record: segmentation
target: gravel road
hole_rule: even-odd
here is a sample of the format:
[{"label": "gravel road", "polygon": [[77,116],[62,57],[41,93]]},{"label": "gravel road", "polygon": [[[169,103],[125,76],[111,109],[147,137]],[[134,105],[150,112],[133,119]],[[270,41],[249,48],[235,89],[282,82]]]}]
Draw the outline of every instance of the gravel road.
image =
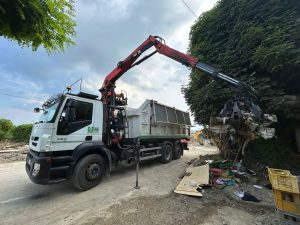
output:
[{"label": "gravel road", "polygon": [[135,181],[135,166],[124,167],[114,171],[109,178],[105,178],[103,182],[95,188],[85,192],[76,191],[70,182],[65,182],[60,184],[43,186],[31,183],[25,172],[24,161],[0,164],[0,224],[76,224],[159,224],[231,224],[277,224],[273,220],[269,223],[268,217],[274,217],[274,211],[272,207],[262,205],[258,207],[250,204],[254,209],[249,211],[249,205],[231,202],[235,200],[226,200],[226,192],[219,191],[215,193],[209,190],[202,199],[174,194],[173,191],[180,180],[179,176],[185,171],[188,161],[200,155],[216,153],[217,149],[213,147],[206,147],[194,145],[190,151],[186,151],[182,158],[163,165],[156,161],[149,161],[142,164],[140,171],[140,183],[141,189],[134,189]]}]

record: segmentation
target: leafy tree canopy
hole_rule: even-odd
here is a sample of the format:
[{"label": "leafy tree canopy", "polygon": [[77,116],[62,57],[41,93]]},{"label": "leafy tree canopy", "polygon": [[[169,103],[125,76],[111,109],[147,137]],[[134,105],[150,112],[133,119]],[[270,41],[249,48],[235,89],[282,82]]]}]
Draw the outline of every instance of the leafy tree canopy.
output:
[{"label": "leafy tree canopy", "polygon": [[14,128],[14,126],[12,122],[10,120],[6,119],[0,118],[0,141],[12,139],[12,132]]},{"label": "leafy tree canopy", "polygon": [[23,124],[16,126],[9,120],[8,119],[0,118],[0,141],[5,141],[24,142],[28,142],[29,140],[33,124]]},{"label": "leafy tree canopy", "polygon": [[[192,55],[199,57],[201,61],[222,69],[223,73],[228,74],[253,86],[260,94],[260,104],[265,112],[278,114],[280,127],[294,127],[300,124],[300,0],[220,0],[213,9],[201,15],[191,29],[189,51]],[[198,123],[203,124],[209,124],[209,115],[217,115],[222,107],[224,102],[234,95],[234,89],[230,85],[221,81],[216,81],[198,71],[192,71],[189,84],[182,89],[188,104]]]},{"label": "leafy tree canopy", "polygon": [[57,51],[63,51],[65,45],[70,45],[75,43],[70,39],[75,33],[74,26],[75,28],[75,23],[73,19],[74,15],[74,0],[0,0],[0,35],[11,40],[17,41],[20,46],[31,46],[34,51],[42,44],[49,53]]},{"label": "leafy tree canopy", "polygon": [[12,140],[16,142],[28,142],[29,140],[32,128],[32,124],[22,124],[20,125],[15,127],[12,132]]}]

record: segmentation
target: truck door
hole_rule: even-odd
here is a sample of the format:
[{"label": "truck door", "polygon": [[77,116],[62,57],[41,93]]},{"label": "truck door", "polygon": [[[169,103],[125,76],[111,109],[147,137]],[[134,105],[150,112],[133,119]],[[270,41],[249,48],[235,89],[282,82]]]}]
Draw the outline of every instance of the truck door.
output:
[{"label": "truck door", "polygon": [[56,122],[56,128],[57,126],[56,132],[53,138],[52,147],[51,151],[72,150],[80,144],[86,141],[91,141],[93,138],[90,131],[90,127],[93,127],[93,112],[95,105],[93,101],[72,99],[68,98],[65,102],[64,106],[60,113],[60,117],[59,115]]}]

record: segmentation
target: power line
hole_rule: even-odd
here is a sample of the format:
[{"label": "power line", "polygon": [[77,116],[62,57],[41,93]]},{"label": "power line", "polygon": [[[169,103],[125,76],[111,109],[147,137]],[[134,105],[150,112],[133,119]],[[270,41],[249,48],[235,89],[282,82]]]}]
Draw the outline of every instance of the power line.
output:
[{"label": "power line", "polygon": [[24,97],[20,96],[13,95],[4,93],[0,93],[0,95],[5,96],[7,96],[17,98],[29,100],[44,101],[43,99],[33,98]]},{"label": "power line", "polygon": [[189,10],[195,17],[196,18],[198,18],[196,14],[194,12],[188,5],[184,0],[181,0],[181,1]]}]

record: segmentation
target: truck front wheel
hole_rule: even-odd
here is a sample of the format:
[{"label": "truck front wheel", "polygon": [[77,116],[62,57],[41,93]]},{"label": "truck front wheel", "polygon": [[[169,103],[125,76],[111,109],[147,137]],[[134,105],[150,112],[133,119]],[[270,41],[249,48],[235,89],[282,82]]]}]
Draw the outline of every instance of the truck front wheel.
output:
[{"label": "truck front wheel", "polygon": [[79,160],[80,161],[76,164],[72,177],[72,181],[74,186],[80,190],[88,190],[98,185],[98,184],[102,179],[102,178],[105,173],[105,162],[102,156],[101,156],[97,154],[92,154],[86,156]]},{"label": "truck front wheel", "polygon": [[162,145],[161,159],[159,160],[163,163],[167,163],[171,161],[173,157],[173,151],[172,144],[167,142],[164,142]]}]

